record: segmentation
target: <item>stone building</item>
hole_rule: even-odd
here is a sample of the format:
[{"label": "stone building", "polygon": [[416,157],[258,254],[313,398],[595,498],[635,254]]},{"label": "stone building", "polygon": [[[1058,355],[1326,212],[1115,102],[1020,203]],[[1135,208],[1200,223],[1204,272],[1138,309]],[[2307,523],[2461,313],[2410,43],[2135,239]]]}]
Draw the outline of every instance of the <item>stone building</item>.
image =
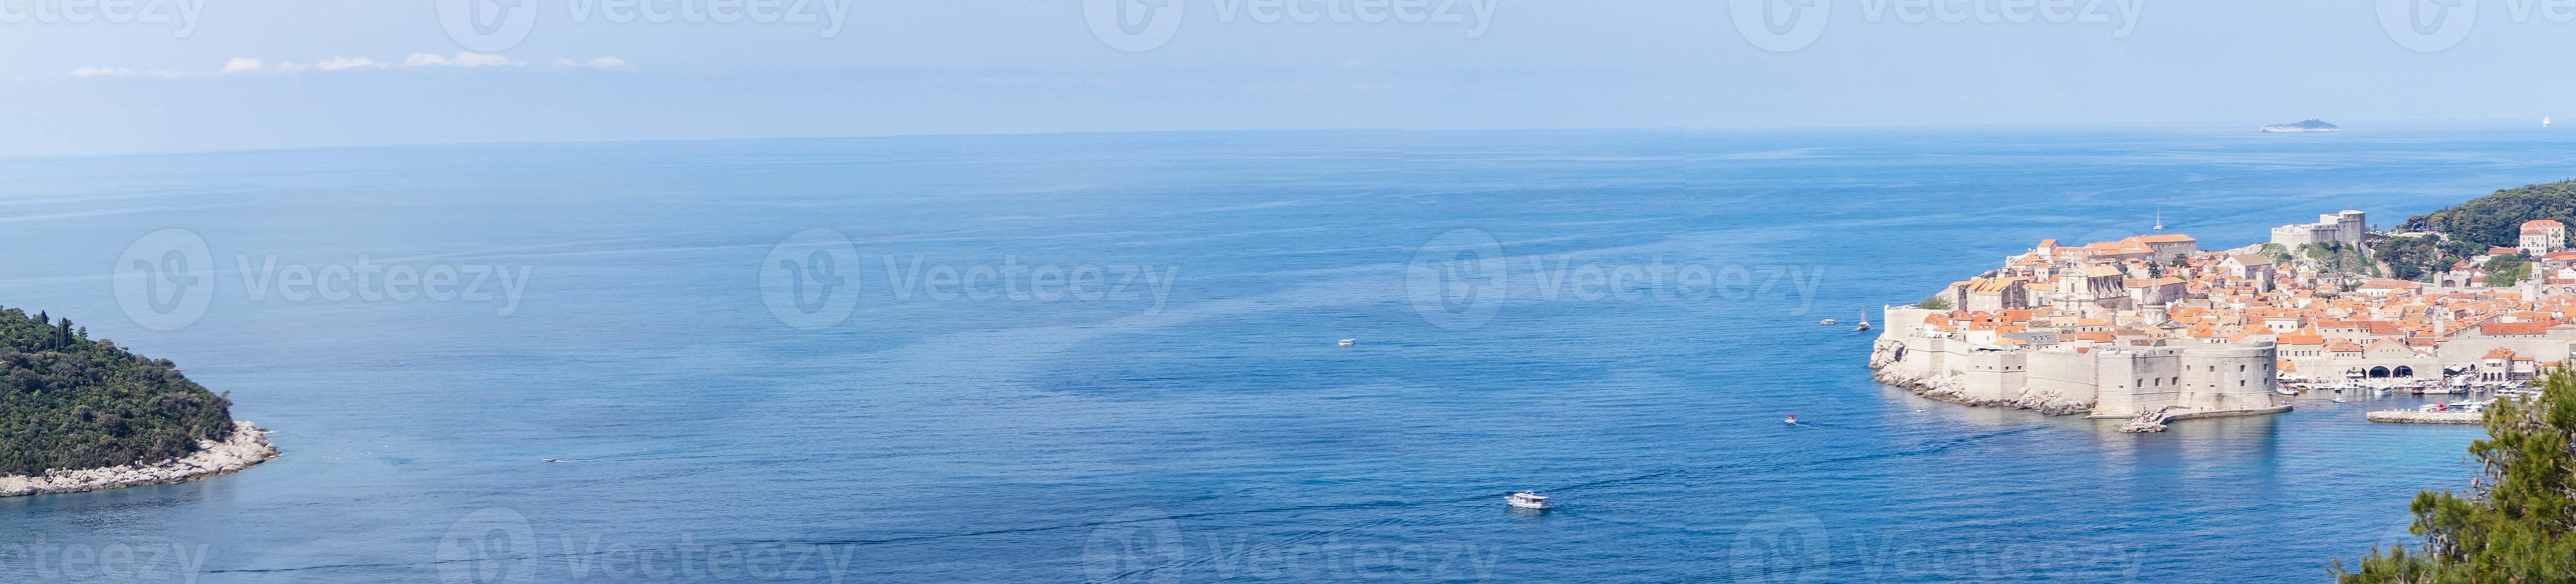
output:
[{"label": "stone building", "polygon": [[2553,220],[2532,220],[2521,225],[2518,250],[2537,256],[2564,249],[2566,238],[2566,227],[2563,223]]},{"label": "stone building", "polygon": [[2299,246],[2313,243],[2338,242],[2355,247],[2364,247],[2363,238],[2367,230],[2364,211],[2347,210],[2336,214],[2320,215],[2318,223],[2289,225],[2273,228],[2270,242],[2294,249]]}]

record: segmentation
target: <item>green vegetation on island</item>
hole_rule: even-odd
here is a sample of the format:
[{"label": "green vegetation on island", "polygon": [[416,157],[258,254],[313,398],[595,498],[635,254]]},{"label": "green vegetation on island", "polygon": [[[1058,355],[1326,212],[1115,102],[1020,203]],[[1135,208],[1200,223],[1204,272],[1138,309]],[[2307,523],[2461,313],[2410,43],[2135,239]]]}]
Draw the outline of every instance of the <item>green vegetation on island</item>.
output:
[{"label": "green vegetation on island", "polygon": [[2569,437],[2576,434],[2576,372],[2556,368],[2541,380],[2542,393],[2525,401],[2500,399],[2486,411],[2482,423],[2491,436],[2472,443],[2467,452],[2482,468],[2466,493],[2420,491],[2412,500],[2410,533],[2421,539],[2420,546],[2373,550],[2358,566],[2348,567],[2338,560],[2331,570],[2346,584],[2409,583],[2525,583],[2576,582],[2576,449]]},{"label": "green vegetation on island", "polygon": [[2576,180],[2511,188],[2427,214],[2410,217],[2402,228],[2409,231],[2438,231],[2454,241],[2463,241],[2478,247],[2513,247],[2519,244],[2522,224],[2535,220],[2554,220],[2576,226]]},{"label": "green vegetation on island", "polygon": [[224,440],[234,432],[227,399],[185,378],[170,360],[140,357],[107,340],[92,340],[67,318],[50,323],[42,312],[32,317],[17,308],[0,311],[0,409],[0,476],[40,474],[48,470],[97,468],[139,463],[149,464],[196,453],[200,440]]},{"label": "green vegetation on island", "polygon": [[2422,280],[2426,275],[2446,269],[2453,263],[2485,254],[2488,250],[2487,246],[2459,239],[2450,239],[2429,235],[2408,236],[2376,236],[2370,242],[2369,246],[2376,260],[2387,266],[2391,277],[2407,280]]}]

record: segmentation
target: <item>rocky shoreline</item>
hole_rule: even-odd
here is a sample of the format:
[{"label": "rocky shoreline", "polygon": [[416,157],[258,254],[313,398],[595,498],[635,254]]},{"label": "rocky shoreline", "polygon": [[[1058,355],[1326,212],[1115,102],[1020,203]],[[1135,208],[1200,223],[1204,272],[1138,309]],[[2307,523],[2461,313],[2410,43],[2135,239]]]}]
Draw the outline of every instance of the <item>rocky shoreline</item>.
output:
[{"label": "rocky shoreline", "polygon": [[1869,361],[1869,367],[1875,371],[1874,378],[1879,382],[1903,388],[1919,396],[1962,405],[1986,407],[2009,407],[2035,411],[2049,415],[2089,414],[2095,404],[2087,400],[2081,400],[2055,393],[2035,392],[2025,388],[2012,399],[1987,399],[1970,397],[1965,390],[1965,381],[1955,374],[1924,378],[1884,367],[1895,360],[1897,348],[1902,347],[1902,342],[1894,339],[1882,339],[1875,343]]},{"label": "rocky shoreline", "polygon": [[0,476],[0,497],[80,492],[139,486],[177,483],[235,472],[278,457],[281,453],[265,438],[268,432],[247,421],[236,421],[235,432],[224,441],[200,441],[199,451],[189,456],[147,465],[135,465],[50,472],[40,476]]}]

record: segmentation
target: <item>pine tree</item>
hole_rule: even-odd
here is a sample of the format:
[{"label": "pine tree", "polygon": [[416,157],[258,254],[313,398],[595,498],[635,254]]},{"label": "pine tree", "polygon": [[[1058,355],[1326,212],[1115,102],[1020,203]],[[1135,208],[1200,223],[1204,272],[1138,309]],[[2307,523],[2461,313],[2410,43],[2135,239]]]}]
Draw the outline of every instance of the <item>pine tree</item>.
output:
[{"label": "pine tree", "polygon": [[2576,373],[2556,368],[2544,377],[2540,396],[2521,400],[2501,399],[2488,409],[2482,423],[2491,435],[2470,445],[2469,452],[2483,467],[2466,493],[2422,491],[2412,500],[2410,533],[2423,539],[2411,553],[2405,546],[2373,551],[2351,572],[2338,560],[2331,570],[2343,583],[2576,583],[2576,515],[2576,445],[2569,440],[2576,430]]}]

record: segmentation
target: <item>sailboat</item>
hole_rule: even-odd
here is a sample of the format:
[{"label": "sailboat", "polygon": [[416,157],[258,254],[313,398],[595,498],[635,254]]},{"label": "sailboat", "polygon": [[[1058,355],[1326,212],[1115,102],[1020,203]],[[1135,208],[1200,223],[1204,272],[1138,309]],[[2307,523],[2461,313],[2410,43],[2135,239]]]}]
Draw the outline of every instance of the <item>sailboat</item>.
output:
[{"label": "sailboat", "polygon": [[1864,314],[1863,318],[1854,330],[1857,331],[1866,331],[1871,330],[1872,326]]},{"label": "sailboat", "polygon": [[2156,221],[2152,230],[2159,231],[2165,230],[2161,220],[2161,210],[2159,209],[2156,213]]}]

